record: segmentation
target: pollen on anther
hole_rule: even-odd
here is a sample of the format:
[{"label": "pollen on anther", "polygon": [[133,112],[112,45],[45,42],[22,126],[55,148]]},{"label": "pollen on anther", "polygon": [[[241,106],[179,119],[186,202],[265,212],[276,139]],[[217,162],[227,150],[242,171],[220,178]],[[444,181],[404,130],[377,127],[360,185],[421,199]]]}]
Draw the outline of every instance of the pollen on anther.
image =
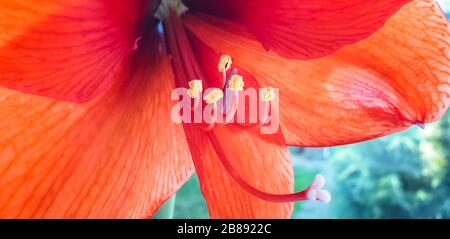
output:
[{"label": "pollen on anther", "polygon": [[188,82],[189,87],[188,91],[188,95],[192,98],[197,98],[199,94],[203,91],[202,82],[201,80],[192,80]]},{"label": "pollen on anther", "polygon": [[231,68],[232,62],[232,60],[230,56],[228,55],[222,55],[220,58],[219,62],[218,67],[219,72],[223,72],[227,71]]},{"label": "pollen on anther", "polygon": [[240,75],[232,75],[228,83],[228,88],[233,91],[239,91],[243,90],[244,85],[244,81],[242,76]]},{"label": "pollen on anther", "polygon": [[267,102],[268,101],[272,101],[275,97],[275,92],[274,88],[270,87],[266,87],[268,88],[261,88],[260,91],[260,100],[263,101]]},{"label": "pollen on anther", "polygon": [[211,104],[214,103],[223,98],[223,93],[221,89],[217,88],[212,88],[209,93],[205,95],[203,99],[204,99],[207,104]]}]

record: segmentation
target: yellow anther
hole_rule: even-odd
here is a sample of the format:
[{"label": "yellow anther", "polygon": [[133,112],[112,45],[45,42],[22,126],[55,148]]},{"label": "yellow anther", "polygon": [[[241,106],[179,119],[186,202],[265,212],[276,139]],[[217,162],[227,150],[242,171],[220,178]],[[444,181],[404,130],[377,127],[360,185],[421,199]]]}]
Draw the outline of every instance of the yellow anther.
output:
[{"label": "yellow anther", "polygon": [[209,104],[214,103],[223,98],[223,93],[221,89],[217,88],[212,88],[212,90],[206,95],[205,95],[203,99],[204,99],[207,104]]},{"label": "yellow anther", "polygon": [[228,88],[233,91],[239,91],[243,90],[244,85],[244,81],[242,76],[238,75],[232,75],[228,83]]},{"label": "yellow anther", "polygon": [[219,72],[224,72],[230,69],[232,64],[232,60],[230,56],[228,55],[222,55],[220,58],[219,62],[218,67]]},{"label": "yellow anther", "polygon": [[275,97],[275,89],[271,87],[266,87],[268,88],[261,88],[260,91],[260,100],[265,102],[272,101]]},{"label": "yellow anther", "polygon": [[197,98],[199,94],[203,91],[202,82],[201,80],[191,80],[191,81],[187,83],[189,84],[188,95],[192,98]]}]

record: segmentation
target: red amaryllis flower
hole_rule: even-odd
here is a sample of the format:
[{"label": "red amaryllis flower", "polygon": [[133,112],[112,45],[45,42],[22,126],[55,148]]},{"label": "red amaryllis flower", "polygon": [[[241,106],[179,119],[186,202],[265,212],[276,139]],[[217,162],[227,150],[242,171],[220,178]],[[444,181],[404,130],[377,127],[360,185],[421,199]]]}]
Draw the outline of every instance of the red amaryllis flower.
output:
[{"label": "red amaryllis flower", "polygon": [[[412,125],[435,121],[443,115],[449,104],[449,56],[450,48],[449,23],[435,2],[430,0],[311,0],[307,1],[277,0],[184,0],[188,10],[175,1],[122,0],[43,0],[27,3],[17,0],[0,0],[0,84],[5,87],[0,89],[0,217],[130,218],[151,216],[191,175],[195,166],[211,217],[262,217],[283,218],[291,216],[292,200],[303,199],[308,191],[293,195],[293,175],[287,145],[308,146],[329,146],[361,141],[400,131]],[[221,77],[216,64],[222,54],[232,56],[234,66],[244,75],[246,85],[279,88],[281,131],[272,135],[262,135],[243,126],[228,124],[206,131],[194,124],[174,124],[171,120],[171,92],[177,85],[187,87],[189,80],[200,79],[207,85],[215,85]],[[155,14],[163,21],[161,25],[154,18]]]}]

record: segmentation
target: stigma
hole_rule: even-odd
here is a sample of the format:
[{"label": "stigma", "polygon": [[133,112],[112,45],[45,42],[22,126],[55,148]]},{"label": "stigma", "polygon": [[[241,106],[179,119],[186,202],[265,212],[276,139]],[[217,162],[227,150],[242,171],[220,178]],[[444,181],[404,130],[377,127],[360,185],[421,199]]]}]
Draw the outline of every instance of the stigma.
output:
[{"label": "stigma", "polygon": [[325,186],[326,181],[324,177],[322,175],[318,174],[319,175],[316,175],[312,183],[310,183],[310,184],[306,190],[306,195],[308,200],[316,200],[320,201],[324,203],[329,203],[331,200],[331,195],[328,191],[323,189],[324,184]]}]

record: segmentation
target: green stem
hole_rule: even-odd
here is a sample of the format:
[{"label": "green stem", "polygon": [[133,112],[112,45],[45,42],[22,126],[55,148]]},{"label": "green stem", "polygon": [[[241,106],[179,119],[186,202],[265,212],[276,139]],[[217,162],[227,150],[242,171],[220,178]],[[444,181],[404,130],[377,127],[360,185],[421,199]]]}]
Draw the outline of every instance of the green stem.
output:
[{"label": "green stem", "polygon": [[170,199],[165,202],[153,217],[153,219],[173,219],[175,206],[176,198],[176,194],[174,194]]}]

